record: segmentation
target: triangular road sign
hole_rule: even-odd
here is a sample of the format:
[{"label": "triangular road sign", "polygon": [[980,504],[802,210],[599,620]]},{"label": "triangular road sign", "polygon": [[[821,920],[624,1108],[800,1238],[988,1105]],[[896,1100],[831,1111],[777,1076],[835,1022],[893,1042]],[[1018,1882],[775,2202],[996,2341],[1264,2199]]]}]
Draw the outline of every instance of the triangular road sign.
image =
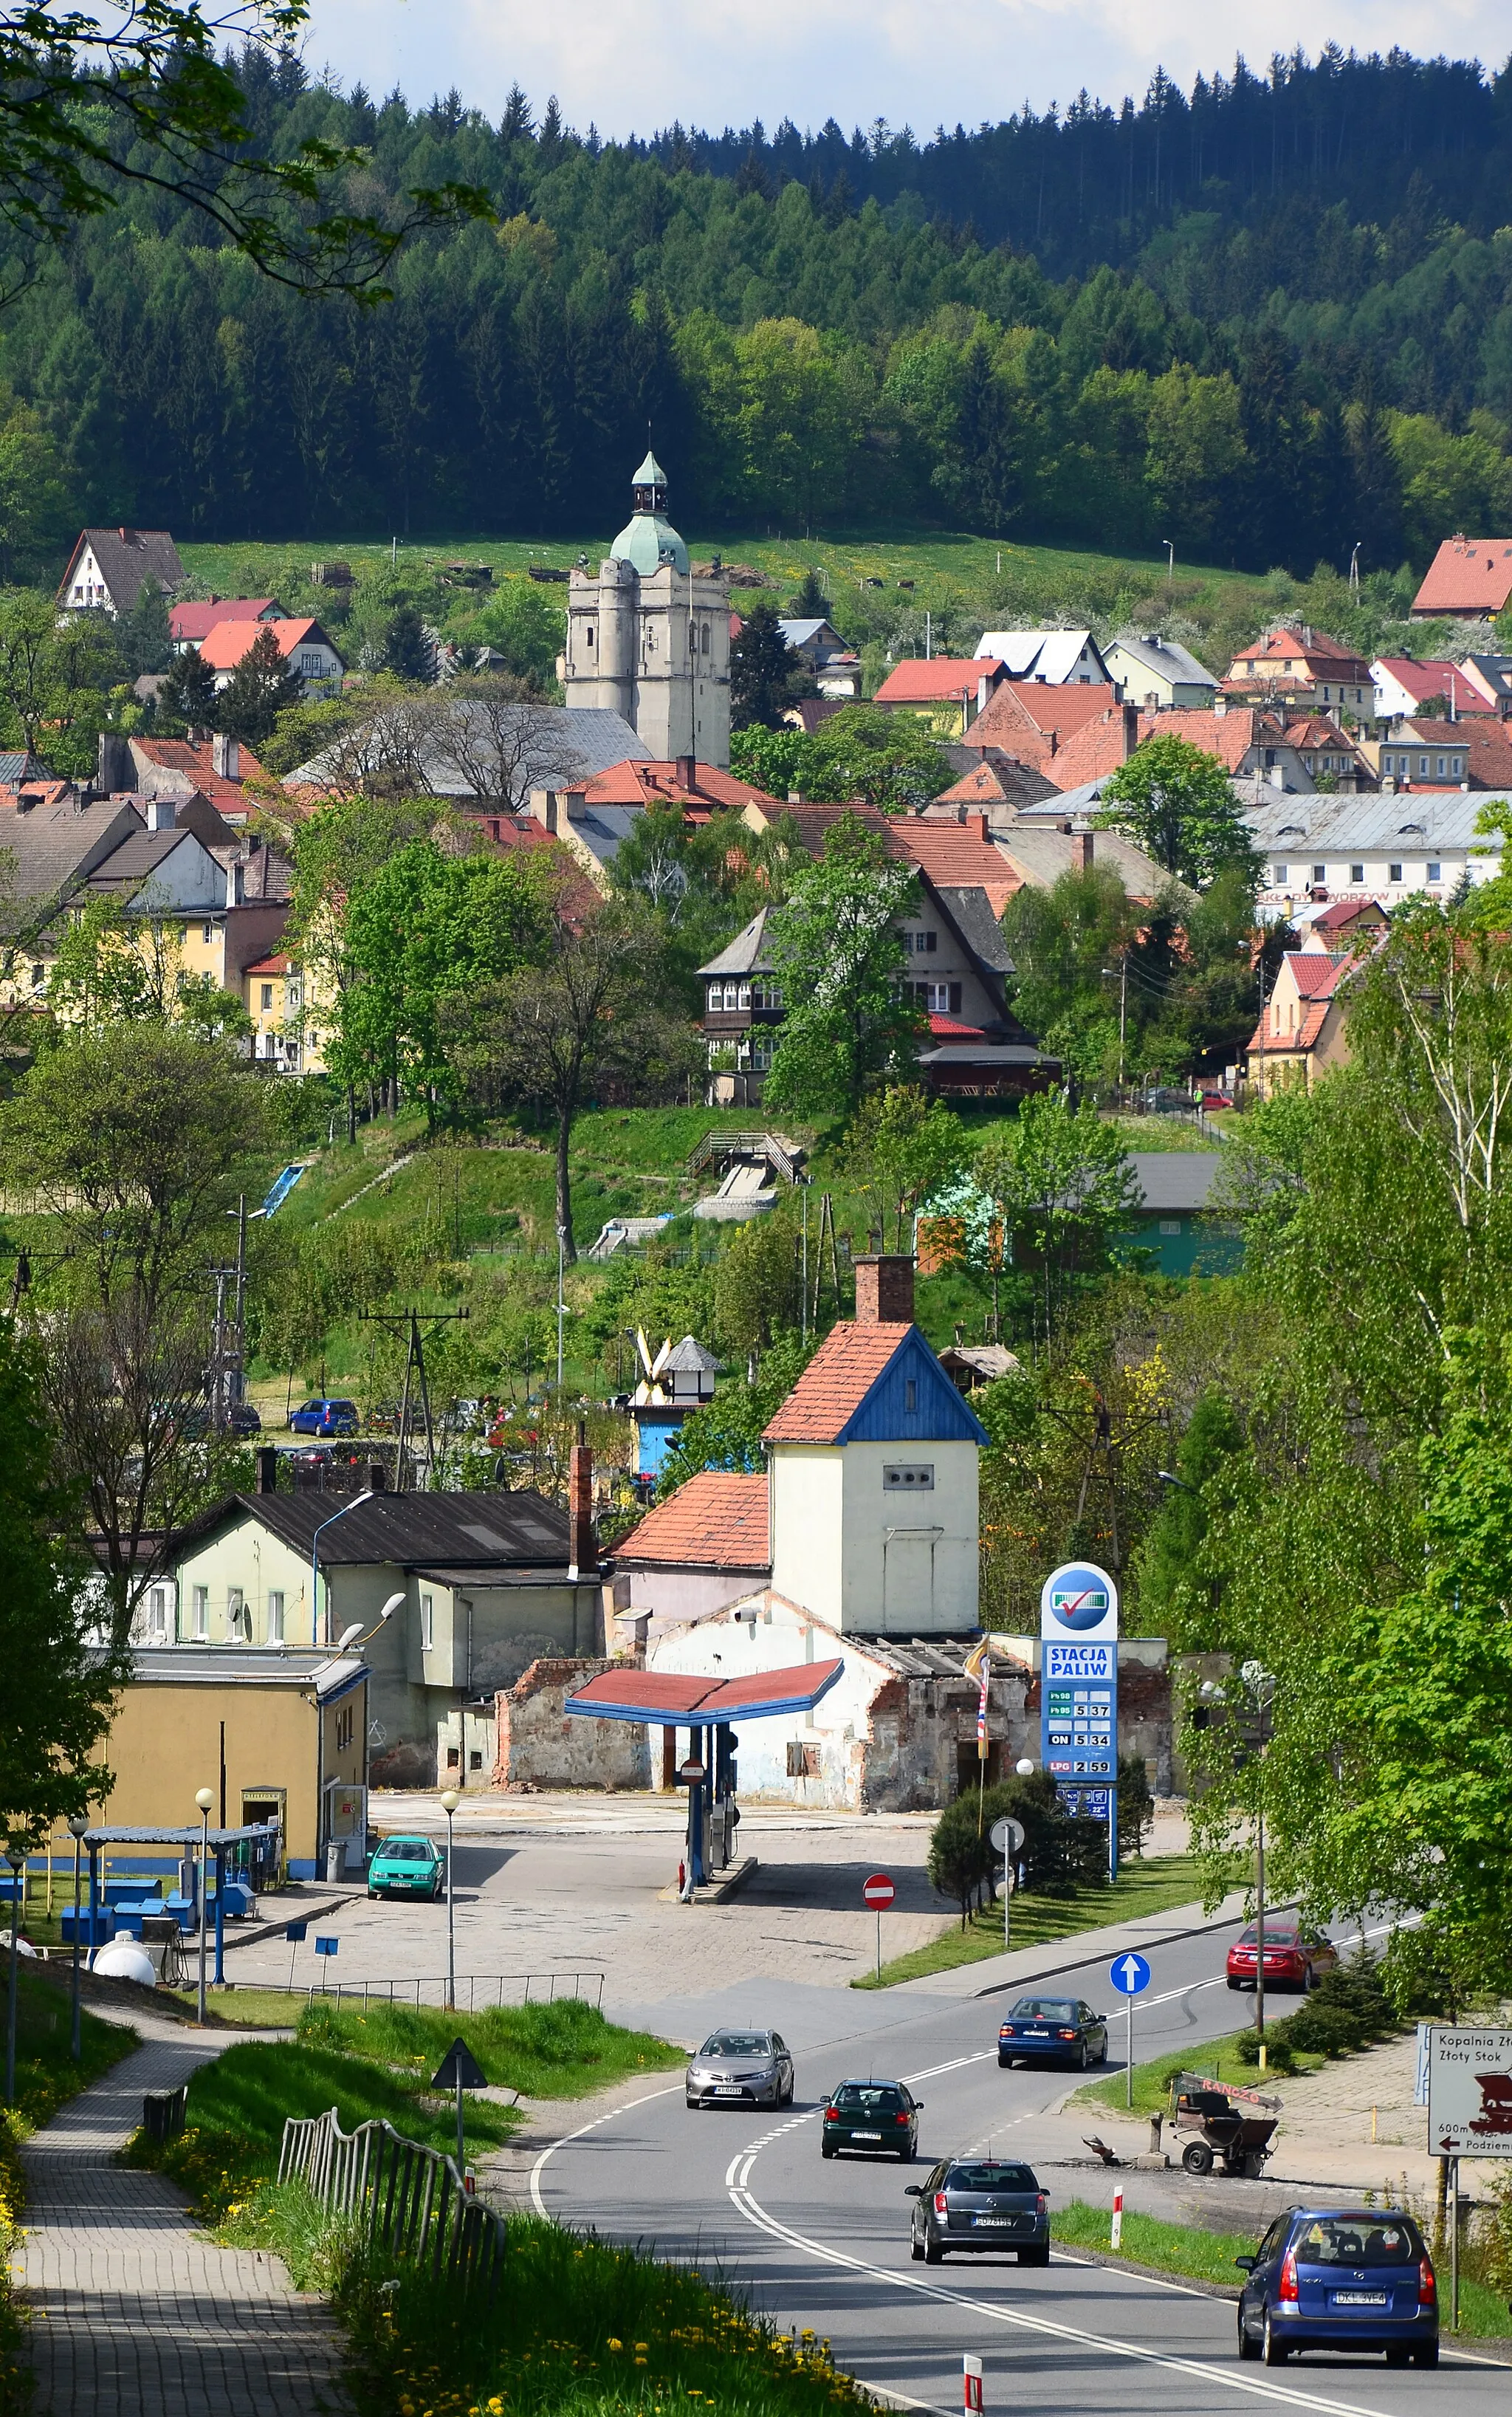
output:
[{"label": "triangular road sign", "polygon": [[486,2077],[464,2040],[459,2036],[454,2042],[432,2078],[431,2088],[450,2090],[476,2090],[487,2087]]}]

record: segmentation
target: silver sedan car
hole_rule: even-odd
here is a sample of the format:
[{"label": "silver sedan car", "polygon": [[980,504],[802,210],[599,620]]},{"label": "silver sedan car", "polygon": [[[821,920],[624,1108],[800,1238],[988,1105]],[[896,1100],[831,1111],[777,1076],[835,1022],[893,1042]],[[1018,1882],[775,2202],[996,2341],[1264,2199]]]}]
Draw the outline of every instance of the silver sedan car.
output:
[{"label": "silver sedan car", "polygon": [[723,2030],[711,2035],[688,2063],[686,2079],[687,2105],[690,2110],[717,2105],[778,2105],[792,2102],[794,2085],[793,2059],[781,2036],[774,2030]]}]

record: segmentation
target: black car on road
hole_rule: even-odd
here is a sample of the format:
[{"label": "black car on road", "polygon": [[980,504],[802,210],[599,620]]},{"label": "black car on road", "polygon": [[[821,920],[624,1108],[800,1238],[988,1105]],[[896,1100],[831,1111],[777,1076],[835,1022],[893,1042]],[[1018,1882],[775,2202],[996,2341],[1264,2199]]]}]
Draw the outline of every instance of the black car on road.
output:
[{"label": "black car on road", "polygon": [[1096,2014],[1083,2001],[1050,1996],[1027,1996],[1020,1999],[999,2027],[998,2060],[1001,2067],[1009,2067],[1017,2060],[1027,2064],[1044,2062],[1060,2063],[1081,2068],[1106,2061],[1108,2050],[1108,2015]]},{"label": "black car on road", "polygon": [[869,2080],[847,2080],[831,2092],[823,2115],[821,2155],[828,2160],[843,2150],[897,2156],[911,2162],[916,2153],[917,2117],[924,2102],[916,2101],[903,2083]]},{"label": "black car on road", "polygon": [[1029,2166],[990,2158],[968,2158],[940,2163],[922,2185],[909,2185],[906,2195],[915,2200],[911,2227],[911,2253],[914,2260],[935,2264],[953,2252],[1015,2252],[1020,2264],[1044,2266],[1050,2263],[1050,2227],[1047,2197]]}]

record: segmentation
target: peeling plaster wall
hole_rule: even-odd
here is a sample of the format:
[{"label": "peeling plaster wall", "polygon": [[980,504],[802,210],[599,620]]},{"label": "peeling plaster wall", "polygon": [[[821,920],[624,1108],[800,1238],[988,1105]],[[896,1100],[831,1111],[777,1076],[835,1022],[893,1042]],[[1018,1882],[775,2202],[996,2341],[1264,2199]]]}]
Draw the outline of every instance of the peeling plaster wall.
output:
[{"label": "peeling plaster wall", "polygon": [[491,1785],[495,1787],[644,1789],[651,1785],[650,1732],[640,1724],[573,1717],[564,1711],[565,1697],[589,1679],[612,1665],[604,1658],[542,1658],[531,1664],[514,1685],[499,1693],[495,1700],[496,1745]]}]

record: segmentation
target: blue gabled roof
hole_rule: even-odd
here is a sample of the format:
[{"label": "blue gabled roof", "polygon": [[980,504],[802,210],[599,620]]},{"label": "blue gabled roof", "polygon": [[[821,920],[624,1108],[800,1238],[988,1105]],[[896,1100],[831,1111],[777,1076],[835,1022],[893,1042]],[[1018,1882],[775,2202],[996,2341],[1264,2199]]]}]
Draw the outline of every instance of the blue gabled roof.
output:
[{"label": "blue gabled roof", "polygon": [[911,1328],[895,1354],[838,1434],[837,1443],[962,1440],[987,1447],[990,1437],[967,1402],[941,1367],[930,1345],[916,1328]]}]

